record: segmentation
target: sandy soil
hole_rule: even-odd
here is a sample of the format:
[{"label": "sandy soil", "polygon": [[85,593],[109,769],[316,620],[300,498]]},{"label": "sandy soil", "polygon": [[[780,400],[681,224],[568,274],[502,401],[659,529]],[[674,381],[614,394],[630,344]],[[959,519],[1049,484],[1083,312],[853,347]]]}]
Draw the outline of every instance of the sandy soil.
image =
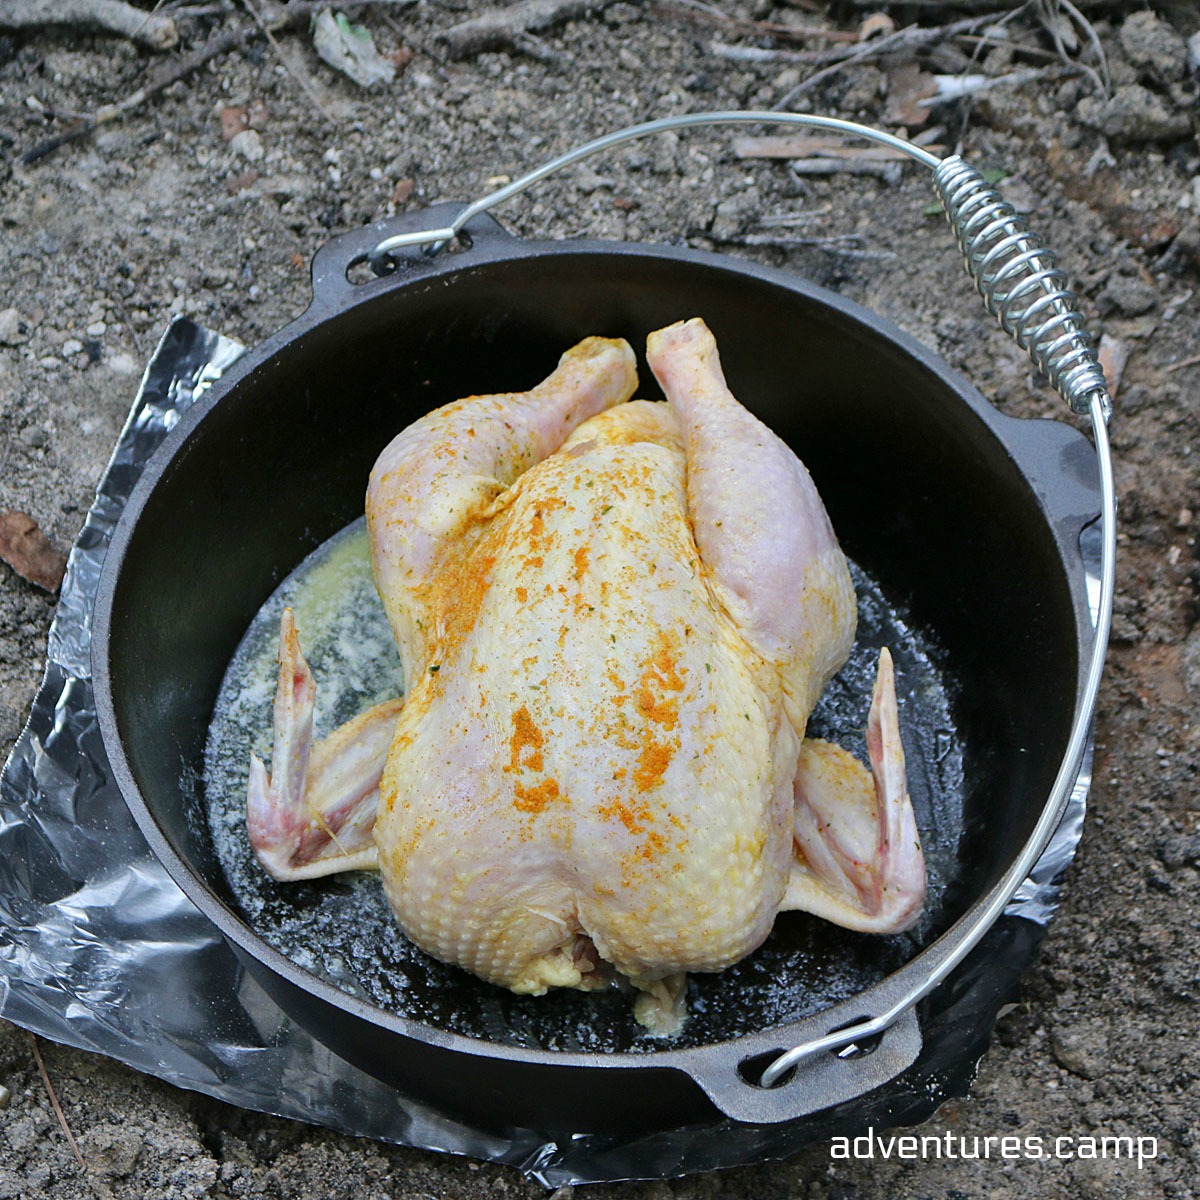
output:
[{"label": "sandy soil", "polygon": [[[1006,195],[1029,211],[1076,281],[1084,312],[1127,356],[1112,428],[1122,517],[1116,623],[1098,721],[1096,778],[1086,830],[1060,912],[1018,1002],[1002,1019],[969,1099],[946,1105],[923,1132],[1046,1137],[1112,1134],[1157,1137],[1155,1161],[837,1162],[819,1145],[786,1162],[679,1181],[586,1189],[598,1197],[1139,1197],[1194,1196],[1200,1168],[1196,1126],[1200,808],[1195,792],[1200,734],[1200,574],[1196,546],[1200,418],[1200,157],[1196,137],[1200,13],[1180,2],[1081,4],[1106,55],[1110,99],[1098,93],[1087,36],[1065,30],[1068,55],[1094,73],[1061,69],[1049,34],[1028,15],[1013,19],[1010,46],[947,41],[918,59],[929,74],[1042,72],[940,107],[913,128],[1004,177]],[[787,42],[677,6],[621,3],[544,31],[522,48],[452,59],[440,34],[484,7],[478,0],[423,1],[362,14],[383,52],[412,51],[393,81],[368,92],[317,60],[304,28],[250,41],[116,121],[31,163],[21,158],[80,114],[131,95],[164,58],[119,38],[47,29],[0,37],[0,508],[29,512],[61,550],[71,546],[153,344],[177,312],[252,345],[305,307],[308,259],[325,238],[388,214],[445,199],[466,199],[579,140],[642,119],[690,110],[773,106],[812,71],[811,63],[736,60],[716,46],[828,49],[826,41]],[[1059,416],[1062,407],[976,303],[921,175],[794,177],[783,161],[737,160],[727,133],[699,133],[618,153],[509,206],[501,218],[516,232],[682,242],[784,265],[888,315],[965,372],[1004,411]],[[48,1042],[41,1051],[87,1168],[81,1171],[57,1122],[23,1030],[0,1024],[0,1197],[535,1197],[541,1189],[512,1170],[361,1141],[239,1111]],[[16,739],[38,681],[55,599],[0,563],[0,754]],[[907,56],[835,71],[806,94],[799,106],[895,128],[905,120]],[[866,9],[846,2],[821,12],[759,0],[720,6],[741,19],[853,31]],[[214,31],[253,26],[232,3],[177,19],[188,50]],[[930,23],[963,13],[895,4],[896,18]],[[245,108],[248,128],[223,138],[222,111]],[[769,219],[784,213],[805,221],[790,231]]]}]

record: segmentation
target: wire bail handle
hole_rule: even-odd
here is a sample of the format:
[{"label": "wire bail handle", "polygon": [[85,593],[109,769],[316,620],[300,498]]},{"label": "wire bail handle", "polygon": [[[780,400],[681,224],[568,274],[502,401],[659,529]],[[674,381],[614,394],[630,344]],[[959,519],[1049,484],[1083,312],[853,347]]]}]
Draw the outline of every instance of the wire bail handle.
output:
[{"label": "wire bail handle", "polygon": [[1055,258],[1012,207],[977,171],[956,154],[943,160],[906,140],[859,123],[811,114],[752,111],[721,111],[678,115],[627,127],[578,146],[465,207],[449,226],[394,235],[379,242],[367,257],[377,274],[386,274],[392,251],[420,246],[433,255],[458,238],[465,223],[571,164],[626,142],[669,131],[700,126],[768,123],[817,128],[872,141],[904,154],[932,170],[936,193],[957,238],[967,269],[989,311],[1026,352],[1075,413],[1086,414],[1096,393],[1107,420],[1111,414],[1111,402],[1093,343],[1083,328],[1064,274],[1058,267]]},{"label": "wire bail handle", "polygon": [[775,1058],[760,1075],[760,1087],[786,1086],[796,1065],[822,1052],[843,1052],[877,1038],[950,976],[993,924],[1035,864],[1057,826],[1085,760],[1110,628],[1115,581],[1115,489],[1107,427],[1113,406],[1092,338],[1086,333],[1065,275],[1053,254],[996,189],[958,154],[941,159],[904,139],[859,123],[811,114],[758,111],[720,111],[677,115],[627,127],[580,145],[465,207],[447,227],[398,234],[380,241],[367,256],[372,269],[381,276],[391,269],[390,255],[399,249],[422,248],[432,256],[460,237],[461,230],[472,219],[569,165],[618,145],[663,132],[699,126],[750,124],[778,124],[821,129],[872,141],[907,155],[932,171],[935,191],[960,247],[965,266],[987,308],[1077,415],[1089,415],[1098,459],[1101,500],[1101,566],[1093,614],[1094,642],[1064,758],[1039,820],[1022,851],[973,916],[969,929],[960,929],[952,951],[876,1015],[795,1046]]}]

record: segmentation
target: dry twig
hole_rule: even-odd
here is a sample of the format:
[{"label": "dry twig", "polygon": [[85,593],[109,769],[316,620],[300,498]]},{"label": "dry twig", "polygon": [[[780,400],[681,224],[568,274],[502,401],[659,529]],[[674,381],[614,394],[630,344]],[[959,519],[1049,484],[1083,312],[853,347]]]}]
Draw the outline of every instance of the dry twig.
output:
[{"label": "dry twig", "polygon": [[764,232],[749,232],[742,234],[733,234],[722,236],[707,235],[718,244],[751,247],[767,247],[780,250],[815,249],[843,258],[867,260],[886,260],[895,258],[894,252],[863,249],[861,236],[854,234],[839,234],[820,237],[796,237]]},{"label": "dry twig", "polygon": [[[258,38],[305,25],[313,13],[329,6],[329,0],[291,0],[286,5],[270,4],[263,18],[263,24],[252,28],[238,28],[215,33],[199,48],[162,67],[148,82],[124,98],[80,117],[73,125],[26,151],[20,161],[27,165],[47,156],[63,146],[88,136],[99,127],[119,120],[174,84],[188,78],[214,58],[242,48]],[[410,0],[354,0],[344,7],[351,10],[389,4],[406,5]]]},{"label": "dry twig", "polygon": [[902,177],[903,165],[899,162],[891,162],[868,159],[842,158],[822,158],[792,159],[788,164],[788,173],[799,182],[801,176],[830,176],[838,174],[849,174],[875,177],[892,186],[898,185]]},{"label": "dry twig", "polygon": [[159,71],[151,81],[119,101],[101,107],[62,132],[33,147],[21,157],[22,163],[29,164],[47,156],[63,146],[91,134],[95,129],[120,119],[175,83],[188,77],[210,60],[242,46],[260,34],[256,29],[235,29],[211,36],[201,47]]},{"label": "dry twig", "polygon": [[[1054,41],[1056,50],[1065,63],[1076,66],[1091,78],[1098,92],[1107,99],[1111,93],[1111,82],[1106,57],[1098,35],[1091,24],[1071,0],[1040,0],[1039,10],[1043,25]],[[1064,43],[1061,33],[1053,17],[1060,13],[1070,24],[1082,31],[1093,51],[1099,65],[1098,71],[1073,59]]]},{"label": "dry twig", "polygon": [[1195,355],[1179,361],[1166,367],[1164,372],[1169,374],[1184,369],[1200,365],[1200,355]]},{"label": "dry twig", "polygon": [[[1013,10],[1016,6],[1012,0],[953,0],[953,7],[957,10],[973,13],[997,13]],[[1128,0],[1078,0],[1078,7],[1090,11],[1102,11],[1128,7]],[[948,5],[948,0],[903,0],[904,7],[910,9],[945,9]],[[844,0],[855,8],[876,10],[879,6],[880,0]]]},{"label": "dry twig", "polygon": [[849,49],[837,49],[826,52],[820,60],[828,64],[796,85],[774,106],[776,111],[788,110],[798,97],[846,67],[888,55],[910,54],[936,45],[965,33],[971,33],[995,21],[989,16],[966,18],[937,27],[906,26],[892,33],[859,44]]},{"label": "dry twig", "polygon": [[856,43],[861,40],[858,32],[833,29],[817,26],[795,26],[771,22],[732,17],[698,0],[672,0],[659,6],[663,12],[699,23],[715,25],[731,32],[769,36],[781,41],[794,41],[798,42],[819,41],[838,43]]},{"label": "dry twig", "polygon": [[828,61],[824,52],[736,45],[713,41],[709,44],[709,49],[715,56],[736,62],[765,63],[795,63],[810,64]]},{"label": "dry twig", "polygon": [[492,10],[453,26],[441,35],[452,57],[465,58],[485,51],[520,46],[531,35],[565,21],[597,13],[612,4],[615,0],[520,0],[508,7]]},{"label": "dry twig", "polygon": [[1078,72],[1080,68],[1075,63],[1065,67],[1057,64],[994,76],[978,74],[948,75],[934,75],[935,91],[931,97],[917,101],[918,106],[927,107],[973,97],[1000,87],[1020,86],[1027,83],[1047,78],[1055,79]]},{"label": "dry twig", "polygon": [[178,44],[178,34],[174,21],[168,16],[143,11],[119,0],[5,0],[0,6],[0,29],[16,30],[41,28],[50,25],[103,31],[126,37],[150,49],[167,51]]},{"label": "dry twig", "polygon": [[71,1130],[50,1079],[35,1035],[27,1030],[27,1034],[38,1070],[62,1130],[69,1144],[81,1171],[86,1172],[86,1164]]},{"label": "dry twig", "polygon": [[[1057,52],[1025,42],[999,40],[992,31],[988,30],[979,35],[963,35],[958,39],[965,47],[972,47],[970,61],[978,62],[984,50],[1001,46],[1006,46],[1022,58],[1036,58],[1046,61],[1061,62],[1061,57]],[[1002,26],[1002,21],[998,20],[992,29]]]}]

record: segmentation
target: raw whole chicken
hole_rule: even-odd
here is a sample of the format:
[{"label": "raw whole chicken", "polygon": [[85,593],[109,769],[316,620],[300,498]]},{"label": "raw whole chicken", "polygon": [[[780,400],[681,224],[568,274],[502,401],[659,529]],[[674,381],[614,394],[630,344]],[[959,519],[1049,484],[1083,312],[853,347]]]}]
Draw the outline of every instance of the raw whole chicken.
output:
[{"label": "raw whole chicken", "polygon": [[289,610],[282,617],[272,770],[252,759],[248,803],[250,841],[267,871],[281,881],[377,867],[399,926],[424,951],[519,993],[602,986],[622,977],[638,988],[637,1017],[655,1033],[679,1028],[686,971],[719,971],[758,947],[781,910],[802,909],[853,930],[896,932],[913,923],[923,903],[926,873],[906,786],[891,660],[883,650],[866,732],[871,772],[836,744],[804,738],[807,719],[823,689],[850,653],[857,612],[848,568],[809,474],[790,449],[731,396],[712,335],[699,319],[652,333],[646,358],[668,402],[631,400],[637,385],[634,353],[625,341],[591,337],[568,351],[548,379],[526,393],[469,397],[428,414],[394,438],[374,467],[365,501],[375,579],[405,667],[406,697],[370,710],[313,745],[314,684]]}]

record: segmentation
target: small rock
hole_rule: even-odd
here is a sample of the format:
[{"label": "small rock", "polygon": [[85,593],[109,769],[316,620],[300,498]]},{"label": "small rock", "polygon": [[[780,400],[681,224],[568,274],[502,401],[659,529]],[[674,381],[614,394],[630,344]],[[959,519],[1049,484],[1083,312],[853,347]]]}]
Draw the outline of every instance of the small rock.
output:
[{"label": "small rock", "polygon": [[[866,112],[876,103],[885,86],[883,73],[877,67],[864,65],[856,68],[847,68],[843,73],[846,80],[846,87],[841,97],[840,106],[846,112]],[[793,78],[785,83],[784,72],[776,79],[775,84],[781,93],[788,91],[803,79],[801,73],[795,69]]]},{"label": "small rock", "polygon": [[1191,36],[1187,42],[1187,64],[1189,69],[1195,73],[1200,73],[1200,30]]},{"label": "small rock", "polygon": [[265,148],[261,136],[255,129],[245,129],[231,138],[230,145],[232,149],[248,162],[257,162],[262,160],[265,154]]},{"label": "small rock", "polygon": [[1172,244],[1172,249],[1187,256],[1200,267],[1200,218],[1193,218],[1183,223],[1177,236]]},{"label": "small rock", "polygon": [[251,167],[225,180],[225,191],[231,196],[236,195],[252,186],[261,176],[256,168]]},{"label": "small rock", "polygon": [[1188,44],[1169,24],[1150,11],[1141,11],[1130,15],[1120,27],[1118,39],[1130,61],[1145,76],[1156,82],[1170,82],[1182,80],[1186,74],[1188,59]]},{"label": "small rock", "polygon": [[775,77],[775,87],[781,92],[786,92],[797,85],[802,79],[801,73],[797,68],[788,67],[778,73]]},{"label": "small rock", "polygon": [[1013,175],[1004,180],[1002,186],[1004,199],[1020,214],[1031,214],[1041,210],[1044,204],[1043,198],[1029,183],[1023,176]]},{"label": "small rock", "polygon": [[0,311],[0,344],[11,346],[19,345],[27,339],[27,334],[22,331],[22,324],[20,314],[14,306]]},{"label": "small rock", "polygon": [[1119,87],[1108,102],[1089,96],[1081,99],[1075,113],[1082,124],[1098,130],[1116,141],[1147,141],[1170,140],[1187,136],[1191,131],[1191,118],[1186,112],[1171,110],[1158,95],[1138,83]]},{"label": "small rock", "polygon": [[132,1129],[112,1123],[105,1123],[91,1128],[80,1137],[81,1148],[87,1152],[87,1160],[93,1172],[106,1179],[124,1179],[132,1173],[143,1150],[144,1138]]},{"label": "small rock", "polygon": [[1176,871],[1187,865],[1200,865],[1200,833],[1189,835],[1177,835],[1166,839],[1159,845],[1157,853],[1160,860],[1169,871]]},{"label": "small rock", "polygon": [[1055,1060],[1065,1069],[1076,1075],[1089,1079],[1098,1078],[1106,1072],[1109,1066],[1108,1040],[1103,1030],[1093,1024],[1055,1031],[1051,1036],[1050,1043]]},{"label": "small rock", "polygon": [[86,332],[89,338],[98,338],[103,336],[107,330],[107,323],[101,319],[90,324],[86,328]]},{"label": "small rock", "polygon": [[35,1121],[31,1116],[21,1113],[16,1119],[6,1123],[5,1132],[8,1147],[17,1151],[30,1150],[42,1144],[49,1127],[48,1122]]},{"label": "small rock", "polygon": [[79,353],[83,350],[83,344],[80,340],[73,338],[68,338],[62,343],[61,352],[64,358],[71,357]]},{"label": "small rock", "polygon": [[614,185],[612,179],[601,175],[585,165],[576,170],[576,186],[581,194],[589,195],[600,189],[612,189]]},{"label": "small rock", "polygon": [[1032,1040],[1038,1027],[1038,1018],[1028,1004],[1014,1004],[1000,1014],[995,1025],[995,1035],[1000,1044],[1010,1048]]},{"label": "small rock", "polygon": [[734,237],[741,234],[760,206],[754,196],[740,193],[718,203],[714,210],[714,217],[710,232],[714,238],[721,239]]},{"label": "small rock", "polygon": [[106,364],[116,375],[127,376],[135,374],[137,370],[137,365],[132,356],[125,352],[119,352],[106,359]]},{"label": "small rock", "polygon": [[1200,625],[1193,628],[1184,642],[1181,657],[1181,666],[1186,690],[1193,701],[1200,702]]},{"label": "small rock", "polygon": [[1140,1180],[1133,1180],[1132,1188],[1126,1185],[1130,1177],[1139,1175],[1136,1170],[1130,1170],[1128,1161],[1106,1156],[1093,1159],[1080,1156],[1062,1164],[1065,1176],[1064,1193],[1080,1200],[1113,1200],[1113,1196],[1121,1196],[1133,1200],[1148,1200],[1153,1191],[1142,1187]]},{"label": "small rock", "polygon": [[1078,79],[1068,79],[1061,84],[1055,94],[1054,102],[1056,107],[1061,110],[1071,110],[1086,93],[1085,83]]},{"label": "small rock", "polygon": [[1106,315],[1115,311],[1125,316],[1135,317],[1143,315],[1155,307],[1158,301],[1158,294],[1154,287],[1138,276],[1129,276],[1113,273],[1097,300]]},{"label": "small rock", "polygon": [[1194,1005],[1200,1000],[1200,973],[1194,961],[1182,957],[1164,962],[1156,973],[1164,990],[1169,994]]},{"label": "small rock", "polygon": [[630,3],[619,2],[608,7],[603,14],[603,19],[609,26],[618,27],[643,19],[637,5]]},{"label": "small rock", "polygon": [[1156,862],[1149,862],[1146,866],[1144,873],[1144,878],[1148,887],[1156,891],[1169,895],[1175,895],[1178,889],[1168,874],[1163,871]]},{"label": "small rock", "polygon": [[1153,398],[1149,388],[1141,384],[1136,384],[1122,391],[1118,403],[1123,414],[1132,414],[1142,410],[1150,403]]}]

